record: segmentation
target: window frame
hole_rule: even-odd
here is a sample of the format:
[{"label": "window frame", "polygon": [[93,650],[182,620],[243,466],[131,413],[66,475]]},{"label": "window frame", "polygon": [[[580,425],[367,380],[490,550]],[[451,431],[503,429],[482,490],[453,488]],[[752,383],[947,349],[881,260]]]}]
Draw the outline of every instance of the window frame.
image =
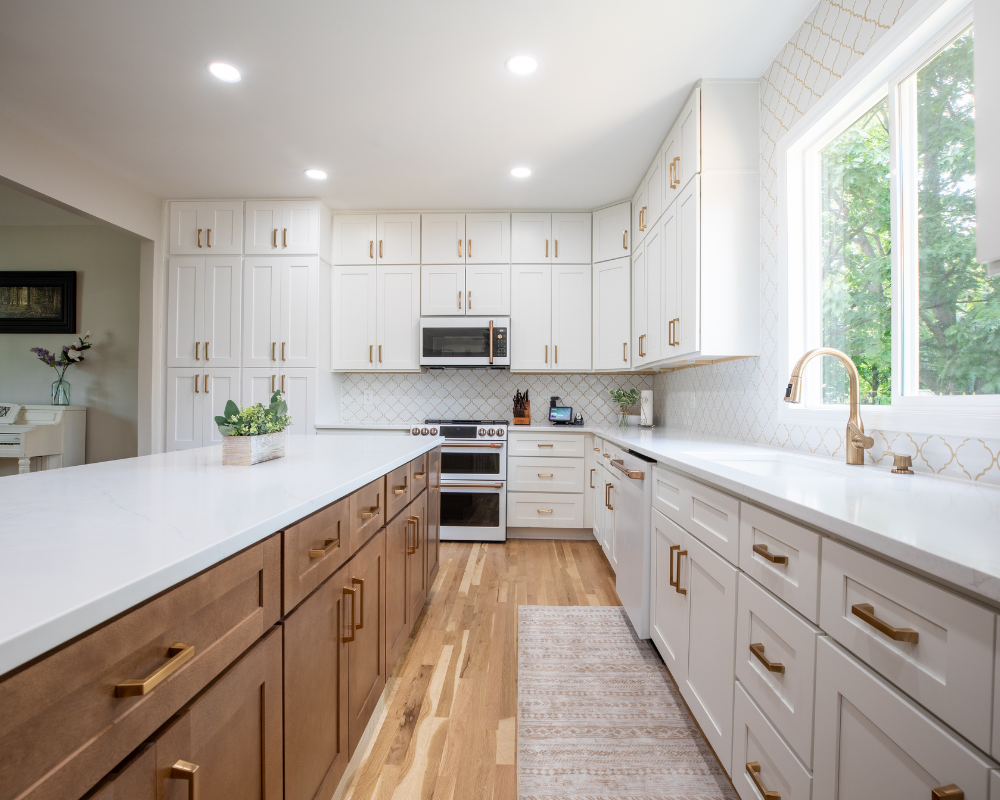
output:
[{"label": "window frame", "polygon": [[[891,277],[892,384],[891,405],[863,405],[862,416],[869,428],[978,437],[1000,437],[1000,395],[945,397],[912,394],[919,377],[915,346],[918,328],[907,331],[905,321],[915,309],[914,281],[906,279],[906,267],[916,268],[914,249],[905,245],[907,235],[915,239],[913,210],[904,204],[906,188],[916,175],[899,150],[901,117],[909,107],[900,101],[900,87],[904,82],[974,22],[972,0],[921,0],[867,52],[778,142],[779,224],[785,225],[787,235],[779,237],[785,276],[780,306],[784,314],[784,374],[777,377],[784,382],[798,356],[821,343],[821,282],[818,264],[821,229],[819,152],[883,98],[887,98],[890,129]],[[847,419],[847,405],[822,404],[822,372],[817,359],[808,366],[803,377],[802,405],[780,403],[782,422],[787,425],[840,427]]]}]

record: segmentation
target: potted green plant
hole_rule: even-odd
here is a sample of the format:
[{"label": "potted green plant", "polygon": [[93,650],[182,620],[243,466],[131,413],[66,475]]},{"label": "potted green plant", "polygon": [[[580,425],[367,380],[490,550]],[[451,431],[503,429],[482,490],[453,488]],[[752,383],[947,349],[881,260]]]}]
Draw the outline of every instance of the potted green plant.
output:
[{"label": "potted green plant", "polygon": [[270,405],[266,408],[259,403],[241,409],[234,401],[228,400],[223,414],[214,418],[223,437],[223,464],[247,466],[285,456],[285,430],[291,423],[291,418],[287,413],[287,406],[280,391],[275,391],[270,400]]},{"label": "potted green plant", "polygon": [[628,427],[629,423],[628,412],[630,407],[635,405],[639,397],[639,391],[634,388],[625,389],[623,388],[616,388],[609,391],[611,398],[619,406],[620,412],[619,427]]}]

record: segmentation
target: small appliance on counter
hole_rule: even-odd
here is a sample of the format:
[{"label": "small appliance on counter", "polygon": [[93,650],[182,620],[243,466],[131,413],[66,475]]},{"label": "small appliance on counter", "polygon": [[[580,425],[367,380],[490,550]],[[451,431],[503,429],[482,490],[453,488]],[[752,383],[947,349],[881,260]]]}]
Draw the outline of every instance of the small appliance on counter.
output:
[{"label": "small appliance on counter", "polygon": [[583,425],[583,415],[578,413],[574,418],[572,407],[561,405],[561,398],[557,396],[550,397],[549,422],[554,425]]}]

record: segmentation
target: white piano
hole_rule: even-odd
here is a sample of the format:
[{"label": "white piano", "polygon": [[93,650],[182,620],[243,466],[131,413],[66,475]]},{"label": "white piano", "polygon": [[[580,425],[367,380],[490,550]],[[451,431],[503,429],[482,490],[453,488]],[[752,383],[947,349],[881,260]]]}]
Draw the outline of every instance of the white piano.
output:
[{"label": "white piano", "polygon": [[12,403],[0,403],[0,458],[18,458],[18,473],[23,474],[30,472],[30,459],[34,457],[45,457],[43,469],[85,464],[86,406],[19,405]]}]

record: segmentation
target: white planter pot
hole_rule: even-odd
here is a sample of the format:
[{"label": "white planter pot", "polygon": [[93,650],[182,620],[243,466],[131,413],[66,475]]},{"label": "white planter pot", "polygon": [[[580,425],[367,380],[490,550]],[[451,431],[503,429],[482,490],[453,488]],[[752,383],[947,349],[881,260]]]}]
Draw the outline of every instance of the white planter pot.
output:
[{"label": "white planter pot", "polygon": [[223,465],[233,465],[248,466],[265,461],[283,457],[285,453],[286,431],[253,436],[225,436],[222,441],[223,451]]}]

